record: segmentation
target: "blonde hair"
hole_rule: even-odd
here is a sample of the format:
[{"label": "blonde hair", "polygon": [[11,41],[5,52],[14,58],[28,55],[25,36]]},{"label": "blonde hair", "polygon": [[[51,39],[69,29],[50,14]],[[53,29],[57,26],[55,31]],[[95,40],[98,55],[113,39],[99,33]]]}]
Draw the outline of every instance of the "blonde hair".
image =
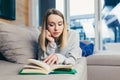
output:
[{"label": "blonde hair", "polygon": [[48,9],[45,14],[43,20],[42,24],[41,33],[39,39],[39,43],[41,44],[39,44],[42,50],[45,51],[46,51],[46,47],[48,42],[45,37],[45,31],[47,28],[47,22],[49,15],[53,14],[58,15],[61,17],[62,17],[63,21],[63,25],[64,27],[63,32],[60,37],[60,41],[59,48],[62,49],[65,47],[67,39],[67,28],[65,19],[62,13],[59,11],[55,9]]}]

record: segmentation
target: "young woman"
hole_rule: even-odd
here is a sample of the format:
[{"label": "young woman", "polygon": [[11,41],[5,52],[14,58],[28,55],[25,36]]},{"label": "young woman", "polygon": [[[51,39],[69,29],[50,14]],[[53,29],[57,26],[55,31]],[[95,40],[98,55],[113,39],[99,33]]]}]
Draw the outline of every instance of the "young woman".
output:
[{"label": "young woman", "polygon": [[67,30],[67,28],[65,20],[63,14],[59,11],[55,9],[48,9],[43,19],[42,27],[41,29],[41,33],[39,39],[39,59],[44,61],[46,63],[50,65],[55,64],[75,64],[76,61],[78,57],[81,57],[81,54],[82,52],[79,46],[79,38],[78,34],[74,31],[70,30]]}]

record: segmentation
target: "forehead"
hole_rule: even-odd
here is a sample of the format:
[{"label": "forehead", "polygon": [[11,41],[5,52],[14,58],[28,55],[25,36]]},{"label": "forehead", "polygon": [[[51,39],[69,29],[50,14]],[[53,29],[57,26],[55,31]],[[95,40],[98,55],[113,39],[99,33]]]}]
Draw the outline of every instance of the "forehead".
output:
[{"label": "forehead", "polygon": [[48,16],[48,22],[56,22],[63,21],[63,18],[61,16],[54,14],[52,14]]}]

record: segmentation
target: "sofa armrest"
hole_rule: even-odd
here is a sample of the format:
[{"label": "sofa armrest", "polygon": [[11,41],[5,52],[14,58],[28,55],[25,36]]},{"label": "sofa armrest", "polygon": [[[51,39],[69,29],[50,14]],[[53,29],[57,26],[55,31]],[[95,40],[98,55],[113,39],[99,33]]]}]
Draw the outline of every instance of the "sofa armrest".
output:
[{"label": "sofa armrest", "polygon": [[3,76],[1,77],[0,78],[0,80],[34,80],[32,79],[37,80],[87,80],[87,69],[86,62],[86,58],[82,58],[78,60],[76,65],[75,66],[76,71],[77,69],[77,73],[75,74],[58,74],[44,75],[20,75],[18,74],[19,70],[21,70],[24,65],[25,64],[17,64],[5,61],[1,61],[0,59],[0,65],[1,63],[0,67],[0,71],[3,73],[0,73],[0,76]]}]

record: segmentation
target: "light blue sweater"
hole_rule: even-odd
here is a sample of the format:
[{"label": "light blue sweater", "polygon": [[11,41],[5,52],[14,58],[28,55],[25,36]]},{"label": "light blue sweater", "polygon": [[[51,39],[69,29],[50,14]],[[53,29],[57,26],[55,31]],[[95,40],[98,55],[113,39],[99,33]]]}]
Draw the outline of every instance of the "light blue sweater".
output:
[{"label": "light blue sweater", "polygon": [[37,59],[41,60],[44,60],[48,55],[53,53],[57,54],[58,58],[60,64],[75,64],[75,63],[78,57],[79,58],[80,58],[82,53],[82,51],[79,46],[79,36],[75,31],[71,30],[69,30],[68,33],[67,44],[65,48],[61,50],[59,49],[57,44],[55,43],[51,45],[49,42],[47,46],[47,50],[48,51],[44,52],[39,48],[39,52],[38,56],[39,58]]}]

